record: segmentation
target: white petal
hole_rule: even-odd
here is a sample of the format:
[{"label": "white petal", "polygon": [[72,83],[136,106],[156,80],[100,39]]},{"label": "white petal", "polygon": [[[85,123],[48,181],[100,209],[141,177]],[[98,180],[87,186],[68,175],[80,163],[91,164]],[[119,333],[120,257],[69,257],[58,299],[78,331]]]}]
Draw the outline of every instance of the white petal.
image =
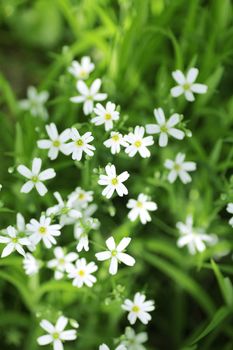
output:
[{"label": "white petal", "polygon": [[68,322],[68,319],[66,317],[62,316],[60,316],[59,319],[58,319],[55,327],[58,332],[64,331],[62,330],[65,329],[66,326]]},{"label": "white petal", "polygon": [[129,266],[133,266],[135,263],[135,259],[129,255],[125,253],[119,253],[118,255],[118,259],[125,264]]},{"label": "white petal", "polygon": [[39,180],[43,181],[54,178],[56,175],[56,174],[53,168],[48,168],[50,169],[47,169],[43,171],[39,174]]},{"label": "white petal", "polygon": [[15,245],[13,243],[9,243],[3,250],[1,256],[2,258],[7,256],[11,254],[13,252],[15,248],[14,249]]},{"label": "white petal", "polygon": [[22,187],[20,191],[23,193],[29,193],[32,189],[34,187],[34,183],[31,181],[27,181]]},{"label": "white petal", "polygon": [[37,182],[35,185],[36,188],[38,192],[41,196],[44,196],[47,192],[48,191],[45,185],[41,182]]},{"label": "white petal", "polygon": [[166,133],[162,132],[159,137],[159,145],[160,147],[164,147],[167,146],[168,141],[168,137]]},{"label": "white petal", "polygon": [[115,241],[113,237],[109,237],[106,241],[106,245],[109,250],[111,251],[117,248],[116,247]]},{"label": "white petal", "polygon": [[199,70],[196,68],[193,68],[189,69],[189,70],[187,74],[187,81],[190,85],[191,84],[196,80]]},{"label": "white petal", "polygon": [[107,260],[111,258],[111,252],[107,251],[103,252],[97,253],[95,255],[97,259],[97,260],[102,261]]},{"label": "white petal", "polygon": [[78,91],[83,95],[87,96],[89,94],[89,90],[86,84],[87,83],[85,83],[81,80],[78,81],[76,86]]},{"label": "white petal", "polygon": [[64,350],[64,348],[61,340],[57,339],[55,341],[54,339],[53,348],[55,350]]},{"label": "white petal", "polygon": [[49,344],[53,342],[53,337],[50,335],[44,335],[38,338],[37,339],[38,344],[41,345],[45,345]]},{"label": "white petal", "polygon": [[131,239],[130,237],[124,237],[120,242],[117,247],[117,251],[120,252],[124,250],[130,243]]},{"label": "white petal", "polygon": [[32,173],[35,175],[39,174],[41,168],[42,160],[39,158],[34,158],[32,164]]},{"label": "white petal", "polygon": [[31,170],[29,170],[26,166],[22,165],[20,165],[17,167],[17,171],[22,175],[27,178],[31,178],[32,175]]},{"label": "white petal", "polygon": [[178,84],[183,85],[185,82],[185,77],[183,73],[179,70],[175,70],[177,71],[172,72],[172,75],[174,79]]},{"label": "white petal", "polygon": [[173,87],[170,91],[172,96],[176,98],[177,97],[179,97],[182,93],[183,95],[184,91],[183,87],[179,86],[177,86]]},{"label": "white petal", "polygon": [[146,128],[146,132],[149,134],[156,134],[160,132],[160,127],[156,124],[147,124],[145,128]]},{"label": "white petal", "polygon": [[55,331],[55,329],[53,325],[48,321],[44,319],[40,322],[41,329],[42,327],[46,332],[51,333]]},{"label": "white petal", "polygon": [[110,264],[109,271],[109,272],[111,275],[115,275],[117,273],[118,267],[118,261],[116,257],[112,257]]},{"label": "white petal", "polygon": [[190,89],[195,93],[204,94],[206,93],[208,88],[207,85],[201,84],[195,83],[197,84],[193,84]]},{"label": "white petal", "polygon": [[175,128],[172,128],[168,131],[169,135],[170,135],[179,140],[182,140],[184,138],[185,134],[184,132],[180,130]]}]

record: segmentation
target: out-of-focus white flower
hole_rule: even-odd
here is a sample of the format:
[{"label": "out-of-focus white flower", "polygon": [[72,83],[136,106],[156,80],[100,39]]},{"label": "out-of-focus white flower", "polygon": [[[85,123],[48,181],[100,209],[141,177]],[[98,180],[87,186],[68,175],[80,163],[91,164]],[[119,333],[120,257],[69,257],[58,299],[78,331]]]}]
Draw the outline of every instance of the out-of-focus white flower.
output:
[{"label": "out-of-focus white flower", "polygon": [[100,175],[98,182],[99,185],[106,186],[104,190],[102,191],[102,195],[109,199],[110,198],[111,198],[114,192],[115,190],[120,197],[121,197],[128,194],[128,190],[127,189],[123,183],[125,181],[129,178],[130,174],[126,171],[125,171],[119,175],[116,174],[116,169],[114,165],[108,165],[105,167],[106,175]]},{"label": "out-of-focus white flower", "polygon": [[19,107],[23,110],[27,110],[35,117],[39,117],[45,120],[48,118],[48,113],[45,104],[47,101],[49,97],[49,92],[45,91],[38,92],[36,88],[32,86],[29,86],[27,90],[27,99],[21,100],[19,103]]},{"label": "out-of-focus white flower", "polygon": [[37,144],[39,148],[44,149],[49,149],[48,156],[51,160],[55,160],[57,157],[60,150],[63,154],[66,154],[66,149],[64,146],[66,142],[70,139],[70,129],[65,129],[59,136],[56,125],[53,123],[50,124],[45,126],[48,135],[50,139],[45,139],[37,141]]},{"label": "out-of-focus white flower", "polygon": [[70,138],[73,140],[64,146],[66,154],[72,154],[72,159],[80,161],[82,159],[83,153],[85,153],[89,156],[93,156],[94,154],[95,146],[88,144],[94,140],[94,138],[91,132],[87,132],[83,135],[81,136],[76,128],[71,128]]},{"label": "out-of-focus white flower", "polygon": [[81,188],[82,187],[77,187],[68,197],[70,201],[71,201],[74,208],[79,209],[83,209],[87,208],[88,204],[93,201],[93,191],[86,191]]},{"label": "out-of-focus white flower", "polygon": [[51,323],[48,321],[44,319],[40,322],[40,327],[48,333],[48,334],[41,336],[37,339],[38,344],[40,345],[44,345],[53,344],[53,350],[62,350],[64,349],[63,344],[64,343],[62,342],[75,340],[77,337],[77,333],[75,329],[67,330],[65,330],[66,326],[67,326],[68,320],[65,316],[60,316],[57,321],[55,326]]},{"label": "out-of-focus white flower", "polygon": [[29,237],[33,245],[36,245],[42,240],[44,244],[47,248],[51,248],[54,243],[54,245],[57,243],[55,238],[54,237],[60,236],[61,225],[57,224],[51,224],[51,218],[47,217],[44,215],[42,215],[39,221],[35,220],[36,219],[31,219],[29,224],[26,225],[27,229],[30,233],[30,237]]},{"label": "out-of-focus white flower", "polygon": [[180,234],[180,238],[177,241],[177,246],[179,247],[183,247],[187,245],[187,247],[189,251],[189,253],[193,255],[199,252],[203,252],[206,248],[206,245],[212,245],[216,244],[218,239],[217,239],[216,235],[210,234],[206,234],[204,230],[201,228],[194,228],[193,225],[193,218],[190,214],[186,219],[186,223],[178,222],[176,225],[177,229],[178,229]]},{"label": "out-of-focus white flower", "polygon": [[149,211],[153,211],[157,210],[157,204],[154,202],[150,201],[148,196],[144,194],[140,193],[137,199],[138,200],[130,199],[127,204],[127,208],[131,209],[128,215],[129,219],[132,221],[134,221],[139,217],[142,224],[146,224],[147,222],[151,221],[151,217],[149,213]]},{"label": "out-of-focus white flower", "polygon": [[184,161],[186,156],[186,155],[182,153],[178,153],[174,161],[169,159],[166,160],[164,166],[171,171],[169,172],[168,177],[168,181],[171,183],[175,182],[178,176],[184,184],[190,183],[192,179],[188,172],[191,172],[196,170],[196,163],[190,161],[186,162]]},{"label": "out-of-focus white flower", "polygon": [[108,94],[104,93],[99,93],[99,90],[101,86],[101,79],[95,79],[90,88],[86,85],[86,83],[81,80],[78,81],[76,87],[80,94],[79,96],[72,97],[71,96],[70,101],[74,103],[83,103],[83,110],[85,115],[88,115],[92,113],[94,106],[94,102],[97,101],[102,101],[106,99]]},{"label": "out-of-focus white flower", "polygon": [[17,231],[13,226],[8,226],[4,232],[6,236],[0,236],[0,243],[6,244],[6,246],[3,250],[1,256],[2,258],[7,256],[11,254],[12,252],[16,251],[20,254],[24,256],[25,256],[25,252],[22,246],[24,245],[26,246],[30,245],[30,241],[26,238],[24,237],[22,238],[18,236],[18,232]]},{"label": "out-of-focus white flower", "polygon": [[147,124],[146,127],[146,132],[149,134],[160,134],[159,139],[159,147],[163,147],[167,146],[168,142],[168,137],[169,135],[177,139],[181,140],[184,138],[185,134],[184,132],[176,128],[173,127],[180,122],[180,115],[176,113],[171,116],[166,122],[166,120],[164,112],[162,108],[157,108],[159,109],[154,109],[154,114],[158,124]]},{"label": "out-of-focus white flower", "polygon": [[117,274],[118,268],[118,262],[122,262],[128,266],[133,266],[135,263],[135,259],[129,255],[125,253],[124,252],[125,249],[129,244],[132,238],[126,237],[123,238],[117,246],[113,237],[111,237],[106,240],[106,245],[108,249],[107,251],[100,252],[95,254],[96,258],[100,261],[109,260],[110,258],[110,262],[109,273],[113,275]]},{"label": "out-of-focus white flower", "polygon": [[93,71],[95,66],[93,62],[92,64],[90,57],[86,56],[82,57],[80,62],[73,60],[70,67],[68,69],[69,73],[71,73],[75,78],[83,80],[87,79],[92,71]]},{"label": "out-of-focus white flower", "polygon": [[23,261],[23,267],[25,271],[26,274],[31,276],[32,275],[37,274],[39,270],[40,266],[39,261],[30,253],[26,253],[24,258]]},{"label": "out-of-focus white flower", "polygon": [[147,301],[145,295],[138,292],[139,293],[135,293],[134,300],[132,301],[128,299],[125,300],[122,306],[122,309],[127,311],[129,312],[128,317],[129,322],[133,325],[136,322],[137,318],[144,324],[148,324],[152,317],[149,313],[155,309],[154,303],[155,302],[151,300]]},{"label": "out-of-focus white flower", "polygon": [[64,202],[61,196],[58,192],[55,192],[54,195],[58,202],[58,204],[54,206],[47,209],[46,213],[48,216],[53,215],[57,215],[61,216],[59,222],[61,226],[67,225],[75,223],[78,219],[82,217],[82,212],[81,214],[80,210],[74,209],[73,202],[74,201],[70,199],[69,198],[67,202]]},{"label": "out-of-focus white flower", "polygon": [[143,344],[148,340],[148,336],[146,332],[142,332],[137,334],[135,332],[131,327],[127,327],[124,335],[125,336],[125,340],[122,341],[122,344],[125,345],[127,350],[146,350],[146,349]]},{"label": "out-of-focus white flower", "polygon": [[197,68],[190,68],[186,76],[179,70],[172,72],[173,79],[179,84],[171,89],[171,94],[173,97],[177,97],[183,94],[184,94],[185,97],[187,101],[191,101],[191,102],[195,100],[193,92],[194,93],[200,94],[204,94],[206,93],[208,88],[207,85],[196,83],[195,82],[198,75],[199,71]]},{"label": "out-of-focus white flower", "polygon": [[102,104],[98,103],[94,109],[94,113],[97,115],[95,117],[91,119],[91,122],[95,124],[96,126],[104,124],[106,132],[113,128],[113,122],[119,120],[119,113],[116,109],[116,105],[115,104],[111,102],[107,102],[106,106],[105,108]]},{"label": "out-of-focus white flower", "polygon": [[74,265],[69,266],[67,269],[68,277],[72,279],[73,279],[72,285],[77,287],[80,288],[84,285],[89,286],[87,287],[92,287],[93,285],[96,281],[96,277],[92,275],[98,269],[97,265],[93,262],[91,262],[87,263],[85,258],[80,258],[82,259],[77,260],[74,267]]},{"label": "out-of-focus white flower", "polygon": [[111,153],[114,154],[116,154],[120,152],[121,146],[126,147],[128,146],[128,144],[125,140],[124,136],[121,133],[113,131],[110,135],[110,138],[103,142],[106,147],[111,149]]},{"label": "out-of-focus white flower", "polygon": [[48,191],[46,187],[42,182],[53,178],[56,176],[54,169],[50,168],[45,170],[41,172],[42,159],[38,158],[34,158],[32,162],[32,170],[31,170],[24,165],[18,165],[17,170],[20,174],[28,179],[28,181],[22,186],[21,191],[23,193],[28,193],[35,187],[38,193],[42,196],[44,196],[47,192]]},{"label": "out-of-focus white flower", "polygon": [[55,247],[53,253],[54,253],[55,259],[48,261],[47,266],[50,268],[55,270],[55,272],[54,276],[56,280],[62,279],[64,275],[68,268],[72,267],[72,262],[73,262],[78,259],[78,254],[74,252],[73,252],[66,254],[65,254],[64,250],[60,247]]},{"label": "out-of-focus white flower", "polygon": [[[229,203],[227,206],[227,209],[226,209],[228,213],[233,214],[233,203]],[[233,227],[233,217],[229,220],[229,224]]]},{"label": "out-of-focus white flower", "polygon": [[[105,344],[103,344],[99,346],[99,350],[110,350],[110,348]],[[115,350],[128,350],[124,345],[120,345],[116,347]]]},{"label": "out-of-focus white flower", "polygon": [[136,155],[136,153],[139,153],[141,157],[146,158],[150,157],[150,152],[147,147],[153,145],[154,143],[153,138],[152,136],[148,136],[144,137],[145,130],[144,127],[140,126],[136,126],[134,130],[134,132],[130,132],[129,134],[124,136],[125,141],[129,143],[129,145],[125,148],[125,152],[130,156],[128,157],[132,157]]}]

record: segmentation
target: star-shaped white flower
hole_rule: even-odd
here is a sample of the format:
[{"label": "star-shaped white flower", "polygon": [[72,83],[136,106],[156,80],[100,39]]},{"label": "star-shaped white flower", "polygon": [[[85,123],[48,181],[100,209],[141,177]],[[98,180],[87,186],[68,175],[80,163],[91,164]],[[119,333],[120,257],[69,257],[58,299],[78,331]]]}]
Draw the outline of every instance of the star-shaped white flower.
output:
[{"label": "star-shaped white flower", "polygon": [[128,144],[125,140],[124,136],[120,133],[118,132],[112,131],[110,135],[110,138],[103,142],[105,143],[103,143],[108,149],[109,147],[112,154],[116,154],[120,152],[121,148],[121,146],[126,147],[128,146]]},{"label": "star-shaped white flower", "polygon": [[105,131],[108,131],[113,128],[113,122],[119,120],[119,113],[116,109],[116,105],[115,104],[111,102],[107,102],[106,107],[105,108],[102,104],[98,103],[94,109],[94,113],[97,115],[95,117],[91,119],[91,122],[95,124],[96,126],[105,124],[104,125],[105,127]]},{"label": "star-shaped white flower", "polygon": [[135,293],[134,300],[132,301],[128,299],[125,300],[122,306],[122,309],[127,311],[129,312],[128,317],[129,322],[133,325],[136,322],[137,318],[144,324],[148,324],[152,317],[149,313],[155,309],[154,303],[155,302],[151,300],[147,301],[145,295],[138,292],[139,293]]},{"label": "star-shaped white flower", "polygon": [[149,211],[153,211],[157,210],[157,204],[154,202],[150,201],[150,198],[146,195],[142,193],[138,196],[137,200],[131,199],[129,200],[126,207],[131,209],[128,215],[128,218],[132,221],[134,221],[139,217],[142,224],[146,224],[147,222],[151,221],[151,217],[149,213]]},{"label": "star-shaped white flower", "polygon": [[88,78],[90,74],[94,69],[95,65],[91,61],[90,57],[89,56],[86,56],[82,57],[80,62],[73,60],[70,67],[68,69],[69,73],[70,73],[77,79],[79,79],[84,80]]},{"label": "star-shaped white flower", "polygon": [[130,144],[126,147],[125,152],[131,157],[135,156],[135,154],[139,153],[141,157],[146,158],[150,157],[150,152],[147,147],[152,145],[154,144],[153,137],[151,136],[144,137],[145,130],[144,127],[136,126],[134,130],[134,132],[130,132],[129,134],[124,136],[125,141],[129,143]]},{"label": "star-shaped white flower", "polygon": [[75,160],[79,161],[82,159],[83,153],[85,153],[89,156],[92,157],[94,154],[95,147],[89,143],[94,140],[94,138],[91,132],[87,132],[83,135],[81,136],[76,128],[71,128],[70,137],[73,140],[65,145],[66,153],[67,154],[72,154],[72,159]]},{"label": "star-shaped white flower", "polygon": [[185,134],[184,132],[176,128],[173,127],[180,122],[180,115],[176,113],[171,116],[166,122],[166,120],[164,112],[162,108],[157,108],[159,109],[154,109],[154,114],[158,124],[147,124],[146,127],[146,132],[149,134],[160,134],[159,139],[159,147],[163,147],[167,146],[168,142],[168,137],[169,135],[179,140],[181,140],[184,138]]},{"label": "star-shaped white flower", "polygon": [[30,241],[26,238],[25,237],[21,238],[18,234],[17,230],[12,226],[8,226],[4,232],[6,236],[0,236],[0,243],[6,244],[6,246],[3,250],[1,256],[2,258],[7,256],[11,254],[12,252],[16,251],[20,254],[24,256],[25,256],[25,252],[22,246],[24,245],[26,246],[30,245]]},{"label": "star-shaped white flower", "polygon": [[38,344],[40,345],[44,345],[53,344],[53,350],[62,350],[64,349],[63,344],[64,343],[62,342],[75,340],[77,337],[77,333],[75,329],[65,330],[66,326],[67,326],[68,320],[65,316],[60,316],[57,321],[55,326],[51,323],[45,319],[40,322],[40,327],[48,333],[48,334],[41,336],[37,339]]},{"label": "star-shaped white flower", "polygon": [[41,172],[42,159],[38,158],[34,158],[32,162],[32,170],[31,170],[24,165],[18,165],[17,170],[20,174],[28,179],[28,181],[22,186],[21,191],[23,193],[28,193],[35,187],[38,193],[42,196],[44,196],[47,192],[48,191],[46,187],[42,182],[53,178],[57,175],[56,174],[53,168],[50,168],[45,170]]},{"label": "star-shaped white flower", "polygon": [[54,245],[57,243],[55,238],[54,237],[60,236],[61,225],[57,224],[51,224],[51,218],[47,217],[44,215],[42,215],[39,221],[35,220],[36,219],[31,219],[29,224],[26,225],[27,229],[31,235],[29,237],[32,244],[36,246],[41,240],[42,240],[46,248],[51,248],[54,243]]},{"label": "star-shaped white flower", "polygon": [[81,80],[78,81],[76,87],[80,94],[79,96],[72,97],[71,96],[70,101],[74,103],[83,103],[83,110],[85,115],[91,114],[93,110],[95,101],[102,101],[106,99],[108,94],[104,93],[99,93],[99,90],[101,86],[101,79],[95,79],[90,88],[86,85],[86,83]]},{"label": "star-shaped white flower", "polygon": [[80,288],[84,285],[89,286],[87,287],[92,287],[95,282],[97,281],[96,277],[92,275],[93,273],[97,271],[98,267],[97,266],[94,262],[91,262],[87,263],[85,258],[80,258],[82,259],[77,260],[75,264],[76,265],[72,265],[67,268],[68,277],[74,280],[72,281],[73,286]]},{"label": "star-shaped white flower", "polygon": [[172,72],[173,79],[179,84],[171,89],[171,94],[173,97],[177,97],[183,94],[184,94],[186,100],[191,102],[195,100],[194,93],[200,94],[204,94],[206,93],[208,88],[207,85],[196,83],[195,82],[199,72],[200,71],[196,68],[190,68],[186,76],[179,70]]},{"label": "star-shaped white flower", "polygon": [[[99,346],[99,350],[110,350],[110,348],[105,344],[103,344]],[[127,350],[127,349],[124,345],[120,345],[116,347],[115,350]]]},{"label": "star-shaped white flower", "polygon": [[24,258],[23,261],[23,267],[25,271],[26,274],[30,276],[37,274],[39,270],[40,266],[40,264],[38,260],[30,253],[26,253]]},{"label": "star-shaped white flower", "polygon": [[168,177],[168,181],[171,183],[175,182],[178,176],[184,184],[190,183],[192,179],[188,172],[191,172],[196,170],[196,163],[190,161],[186,162],[184,161],[186,156],[182,153],[178,153],[174,161],[169,159],[165,161],[165,162],[164,166],[171,171],[169,172]]},{"label": "star-shaped white flower", "polygon": [[123,238],[117,246],[113,237],[111,237],[106,240],[106,245],[108,249],[107,251],[100,252],[95,254],[96,258],[100,261],[109,260],[110,258],[110,262],[109,273],[113,275],[117,274],[118,268],[118,263],[121,262],[127,265],[128,266],[133,266],[135,263],[135,259],[129,255],[124,252],[126,248],[129,244],[132,238],[126,237]]},{"label": "star-shaped white flower", "polygon": [[68,198],[72,203],[75,209],[83,209],[87,208],[88,204],[93,201],[93,191],[86,191],[80,187],[77,187],[73,192],[69,194]]},{"label": "star-shaped white flower", "polygon": [[143,344],[148,340],[148,336],[146,332],[142,332],[137,334],[136,333],[133,328],[129,327],[127,327],[124,335],[125,339],[122,342],[122,344],[126,346],[127,350],[146,350],[146,348],[141,344]]},{"label": "star-shaped white flower", "polygon": [[56,125],[53,123],[50,124],[45,126],[48,135],[50,139],[45,139],[37,141],[37,144],[39,148],[44,149],[49,149],[48,156],[51,160],[55,160],[57,158],[59,151],[63,153],[64,154],[66,154],[66,147],[64,147],[65,143],[70,139],[70,129],[65,129],[59,136]]},{"label": "star-shaped white flower", "polygon": [[57,280],[62,279],[64,275],[64,274],[67,270],[67,269],[72,267],[72,262],[73,262],[78,259],[78,254],[74,252],[73,252],[66,254],[65,253],[62,247],[55,247],[53,251],[55,258],[49,261],[48,260],[47,266],[50,268],[55,270],[54,277]]},{"label": "star-shaped white flower", "polygon": [[128,190],[127,189],[123,183],[125,181],[129,178],[130,174],[126,171],[125,171],[119,175],[116,174],[116,169],[114,165],[108,165],[105,167],[106,175],[100,175],[98,183],[99,185],[106,186],[104,190],[102,191],[102,195],[109,199],[110,198],[111,198],[114,192],[115,190],[120,197],[121,197],[128,194]]},{"label": "star-shaped white flower", "polygon": [[[227,206],[227,209],[226,209],[228,213],[233,214],[233,203],[229,203]],[[233,227],[233,217],[229,220],[229,224]]]},{"label": "star-shaped white flower", "polygon": [[47,101],[49,97],[49,92],[45,91],[38,92],[36,88],[32,86],[29,86],[27,92],[27,99],[22,100],[19,102],[19,106],[22,110],[26,110],[30,111],[31,115],[35,117],[39,117],[45,120],[48,118],[48,113],[46,107],[45,109],[45,104]]}]

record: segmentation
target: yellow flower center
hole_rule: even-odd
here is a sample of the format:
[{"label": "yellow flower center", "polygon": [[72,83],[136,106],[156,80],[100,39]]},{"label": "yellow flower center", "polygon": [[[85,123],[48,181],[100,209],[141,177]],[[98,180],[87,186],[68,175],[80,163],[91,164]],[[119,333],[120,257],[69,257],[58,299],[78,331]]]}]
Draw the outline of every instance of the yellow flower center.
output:
[{"label": "yellow flower center", "polygon": [[60,333],[57,332],[53,333],[53,338],[56,339],[54,340],[59,339],[59,334]]},{"label": "yellow flower center", "polygon": [[136,140],[138,141],[135,141],[134,145],[138,148],[141,147],[142,143],[140,140]]},{"label": "yellow flower center", "polygon": [[165,124],[160,127],[161,132],[162,132],[166,133],[168,130],[167,126]]},{"label": "yellow flower center", "polygon": [[181,166],[179,164],[175,164],[174,166],[174,170],[178,172],[179,171],[181,170]]},{"label": "yellow flower center", "polygon": [[41,226],[39,229],[39,231],[41,234],[45,234],[46,232],[46,227]]},{"label": "yellow flower center", "polygon": [[78,199],[83,200],[85,198],[85,194],[84,193],[80,193],[78,196]]},{"label": "yellow flower center", "polygon": [[190,84],[189,83],[185,83],[183,86],[183,89],[187,91],[188,90],[190,90]]},{"label": "yellow flower center", "polygon": [[84,143],[83,143],[82,139],[80,139],[76,141],[76,144],[78,147],[83,146]]},{"label": "yellow flower center", "polygon": [[107,113],[106,113],[104,118],[106,119],[104,120],[111,120],[112,118],[111,114]]},{"label": "yellow flower center", "polygon": [[54,148],[55,147],[59,147],[61,143],[60,142],[59,140],[54,140],[53,143]]},{"label": "yellow flower center", "polygon": [[59,264],[64,265],[65,262],[64,258],[60,258],[59,260]]},{"label": "yellow flower center", "polygon": [[38,176],[32,176],[31,181],[35,183],[38,182]]},{"label": "yellow flower center", "polygon": [[117,250],[113,250],[111,253],[111,255],[115,257],[117,254]]},{"label": "yellow flower center", "polygon": [[140,308],[136,305],[135,304],[132,308],[132,311],[137,313],[138,312],[140,311]]},{"label": "yellow flower center", "polygon": [[83,277],[85,275],[85,271],[83,270],[79,270],[78,273],[79,276]]},{"label": "yellow flower center", "polygon": [[18,239],[19,238],[16,237],[12,238],[12,242],[15,243],[19,242],[18,241]]},{"label": "yellow flower center", "polygon": [[144,207],[143,206],[142,202],[138,201],[137,202],[136,206],[140,208]]},{"label": "yellow flower center", "polygon": [[111,181],[112,185],[114,185],[114,186],[118,184],[118,179],[117,178],[113,178]]},{"label": "yellow flower center", "polygon": [[85,78],[87,76],[87,72],[84,70],[80,70],[80,74],[79,72],[80,77]]},{"label": "yellow flower center", "polygon": [[119,138],[120,139],[118,134],[117,134],[113,136],[112,135],[112,140],[117,142],[118,140],[119,142]]}]

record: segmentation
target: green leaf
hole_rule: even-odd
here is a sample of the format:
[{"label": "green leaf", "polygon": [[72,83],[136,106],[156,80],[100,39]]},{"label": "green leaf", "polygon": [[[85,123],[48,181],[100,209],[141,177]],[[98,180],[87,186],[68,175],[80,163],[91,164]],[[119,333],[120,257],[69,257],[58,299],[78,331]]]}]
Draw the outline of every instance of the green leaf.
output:
[{"label": "green leaf", "polygon": [[212,268],[214,272],[219,285],[219,287],[226,304],[230,306],[232,306],[233,304],[233,287],[231,282],[229,278],[224,278],[218,266],[214,261],[215,260],[211,260],[211,262]]}]

